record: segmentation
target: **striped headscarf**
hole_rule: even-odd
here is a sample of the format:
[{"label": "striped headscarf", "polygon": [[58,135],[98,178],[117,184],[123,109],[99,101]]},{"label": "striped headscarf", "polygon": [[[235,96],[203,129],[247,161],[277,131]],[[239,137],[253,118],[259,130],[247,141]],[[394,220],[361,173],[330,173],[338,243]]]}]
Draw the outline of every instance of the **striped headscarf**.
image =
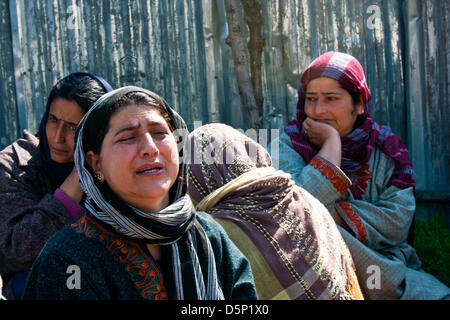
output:
[{"label": "striped headscarf", "polygon": [[[359,116],[352,131],[348,135],[341,137],[342,147],[342,154],[341,169],[347,174],[355,173],[367,163],[375,146],[395,161],[395,168],[387,186],[393,185],[403,189],[411,187],[415,190],[414,172],[407,148],[401,138],[393,134],[389,127],[377,124],[370,115],[371,101],[371,95],[362,66],[357,59],[350,55],[338,52],[327,52],[314,60],[304,71],[299,82],[296,118],[288,123],[284,130],[290,137],[294,148],[307,163],[320,151],[309,142],[308,138],[302,129],[302,124],[307,117],[304,109],[305,103],[305,90],[307,85],[311,80],[321,77],[328,77],[337,81],[346,89],[352,92],[359,93],[364,100],[365,104],[364,114]],[[357,185],[353,185],[349,188],[356,199],[361,199],[364,191],[359,189]]]},{"label": "striped headscarf", "polygon": [[180,160],[180,165],[177,179],[169,192],[171,204],[158,212],[143,212],[129,205],[123,201],[111,190],[106,182],[102,183],[95,179],[93,172],[85,160],[85,154],[88,150],[83,147],[91,139],[95,139],[102,128],[108,126],[112,108],[118,99],[131,92],[139,92],[144,93],[157,101],[167,112],[175,134],[182,146],[187,142],[188,132],[184,121],[161,97],[150,91],[138,87],[128,86],[110,92],[99,99],[81,121],[77,130],[75,152],[75,162],[80,179],[80,184],[87,197],[85,205],[89,213],[101,221],[109,225],[118,233],[129,238],[147,243],[166,245],[170,247],[169,253],[172,262],[175,291],[174,298],[179,300],[186,299],[212,300],[223,299],[223,294],[218,282],[215,260],[213,250],[207,235],[195,217],[195,211],[190,198],[186,193],[186,188],[185,184],[187,172],[185,161]]}]

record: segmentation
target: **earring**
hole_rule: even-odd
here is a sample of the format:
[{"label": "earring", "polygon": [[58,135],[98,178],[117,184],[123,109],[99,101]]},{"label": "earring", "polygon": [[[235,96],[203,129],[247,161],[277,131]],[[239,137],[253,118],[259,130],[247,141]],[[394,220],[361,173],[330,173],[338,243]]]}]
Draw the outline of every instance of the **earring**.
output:
[{"label": "earring", "polygon": [[100,183],[103,183],[104,181],[104,177],[101,173],[97,172],[96,173],[95,171],[94,176]]}]

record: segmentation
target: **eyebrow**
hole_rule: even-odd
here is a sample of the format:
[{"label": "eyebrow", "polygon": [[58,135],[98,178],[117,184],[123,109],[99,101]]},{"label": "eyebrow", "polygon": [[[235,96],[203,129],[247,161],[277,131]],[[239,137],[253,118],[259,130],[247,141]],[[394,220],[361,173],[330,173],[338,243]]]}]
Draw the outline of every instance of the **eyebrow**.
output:
[{"label": "eyebrow", "polygon": [[60,120],[64,122],[65,123],[70,124],[68,125],[78,126],[78,123],[76,123],[64,120],[59,118],[53,114],[49,112],[49,114],[48,115],[53,117],[57,120],[59,121]]},{"label": "eyebrow", "polygon": [[141,125],[139,124],[135,125],[131,125],[131,126],[124,127],[120,129],[115,133],[113,137],[115,137],[121,133],[127,131],[131,131],[136,129]]},{"label": "eyebrow", "polygon": [[[113,137],[115,137],[121,133],[127,131],[132,131],[140,127],[142,125],[139,123],[135,125],[133,125],[127,126],[120,129],[115,133]],[[153,126],[164,125],[164,122],[156,121],[151,121],[147,124],[150,126]]]},{"label": "eyebrow", "polygon": [[[342,95],[342,93],[338,92],[324,92],[321,94],[326,95]],[[317,94],[317,92],[306,92],[306,95],[311,94]]]}]

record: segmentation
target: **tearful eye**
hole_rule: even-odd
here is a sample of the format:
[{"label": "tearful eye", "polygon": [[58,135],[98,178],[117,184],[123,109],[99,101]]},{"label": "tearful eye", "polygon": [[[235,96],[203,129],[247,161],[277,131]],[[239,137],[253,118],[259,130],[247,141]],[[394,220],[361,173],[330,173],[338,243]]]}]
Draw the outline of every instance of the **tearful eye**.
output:
[{"label": "tearful eye", "polygon": [[157,138],[163,139],[168,133],[169,132],[165,131],[161,130],[162,131],[156,131],[152,132],[152,136],[153,136]]}]

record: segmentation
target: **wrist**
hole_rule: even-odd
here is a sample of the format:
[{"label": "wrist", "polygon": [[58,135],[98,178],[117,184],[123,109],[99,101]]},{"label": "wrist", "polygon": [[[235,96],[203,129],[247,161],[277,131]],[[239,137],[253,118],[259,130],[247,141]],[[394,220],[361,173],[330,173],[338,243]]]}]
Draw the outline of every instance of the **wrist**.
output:
[{"label": "wrist", "polygon": [[65,191],[60,188],[57,188],[54,193],[54,197],[63,205],[69,214],[72,219],[73,220],[77,219],[80,215],[84,213],[85,209],[69,195],[65,193]]},{"label": "wrist", "polygon": [[79,203],[81,200],[83,195],[83,191],[79,185],[78,179],[77,181],[73,181],[73,179],[70,179],[70,175],[63,183],[59,188],[63,191],[76,202]]}]

